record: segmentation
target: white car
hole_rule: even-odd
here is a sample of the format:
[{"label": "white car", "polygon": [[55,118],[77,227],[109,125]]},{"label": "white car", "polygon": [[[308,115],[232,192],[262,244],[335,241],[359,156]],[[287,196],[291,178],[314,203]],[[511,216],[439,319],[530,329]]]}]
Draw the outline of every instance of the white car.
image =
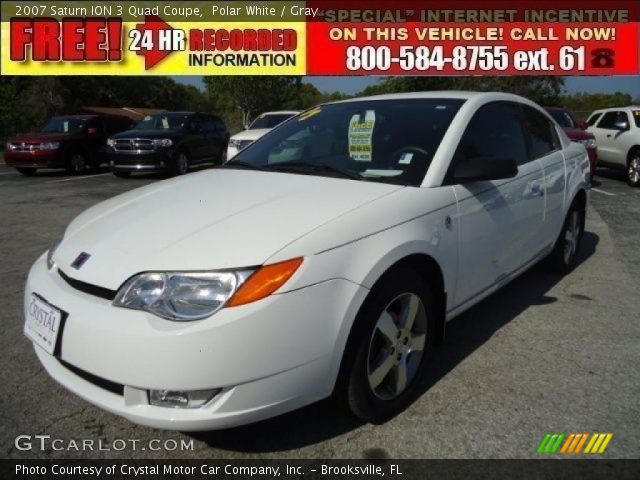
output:
[{"label": "white car", "polygon": [[583,233],[589,176],[589,160],[584,146],[571,142],[544,110],[522,97],[500,93],[429,92],[378,96],[319,106],[277,128],[225,166],[146,186],[100,203],[77,217],[30,271],[25,291],[25,331],[44,367],[55,380],[93,404],[141,424],[175,430],[209,430],[253,422],[295,409],[335,394],[362,419],[379,421],[402,410],[414,397],[419,377],[428,366],[427,351],[444,336],[444,324],[546,257],[561,272],[572,270]]},{"label": "white car", "polygon": [[631,186],[640,187],[640,106],[613,108],[594,111],[589,118],[587,122],[589,126],[587,130],[595,136],[598,147],[598,161],[609,166],[625,169],[627,181]]},{"label": "white car", "polygon": [[230,138],[227,150],[227,160],[231,159],[249,145],[283,122],[296,115],[302,112],[290,110],[292,111],[281,111],[267,112],[262,114],[251,123],[245,130],[234,135]]}]

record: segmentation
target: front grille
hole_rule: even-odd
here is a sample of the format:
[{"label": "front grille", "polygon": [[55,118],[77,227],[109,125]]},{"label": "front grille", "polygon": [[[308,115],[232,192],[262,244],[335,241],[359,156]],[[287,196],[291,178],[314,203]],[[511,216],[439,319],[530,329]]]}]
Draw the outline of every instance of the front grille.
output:
[{"label": "front grille", "polygon": [[124,396],[124,385],[113,382],[97,376],[76,367],[60,359],[59,358],[60,363],[66,368],[75,374],[92,384],[100,388],[121,396]]},{"label": "front grille", "polygon": [[148,139],[136,138],[131,139],[115,139],[113,147],[115,151],[129,152],[138,153],[143,152],[154,151],[155,147],[152,140]]},{"label": "front grille", "polygon": [[65,274],[61,269],[57,269],[59,274],[69,285],[78,290],[88,294],[92,295],[111,301],[115,298],[117,292],[112,290],[108,289],[84,282],[74,279]]},{"label": "front grille", "polygon": [[23,142],[21,143],[11,143],[11,151],[20,152],[24,152],[35,151],[40,149],[40,143],[27,143]]}]

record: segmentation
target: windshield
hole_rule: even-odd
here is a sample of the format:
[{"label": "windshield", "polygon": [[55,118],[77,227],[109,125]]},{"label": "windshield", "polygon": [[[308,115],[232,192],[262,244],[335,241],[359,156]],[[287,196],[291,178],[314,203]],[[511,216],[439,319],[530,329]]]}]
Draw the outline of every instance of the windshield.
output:
[{"label": "windshield", "polygon": [[294,115],[290,113],[288,114],[264,114],[257,118],[249,127],[249,129],[269,129],[273,128]]},{"label": "windshield", "polygon": [[163,130],[183,128],[191,116],[190,114],[155,114],[147,116],[135,126],[135,130]]},{"label": "windshield", "polygon": [[578,127],[572,116],[567,112],[563,110],[549,110],[548,112],[556,121],[561,127],[568,128],[578,128]]},{"label": "windshield", "polygon": [[[403,185],[419,186],[422,182],[435,152],[452,120],[464,101],[456,99],[403,99],[347,102],[320,106],[302,113],[297,118],[272,131],[242,151],[227,166],[235,164],[271,170],[286,171],[290,167],[290,173],[319,174],[331,174],[339,171],[348,173],[354,178]],[[323,167],[297,172],[300,165],[306,165]]]},{"label": "windshield", "polygon": [[63,117],[54,117],[43,126],[40,131],[42,133],[76,133],[82,131],[88,120],[86,119]]}]

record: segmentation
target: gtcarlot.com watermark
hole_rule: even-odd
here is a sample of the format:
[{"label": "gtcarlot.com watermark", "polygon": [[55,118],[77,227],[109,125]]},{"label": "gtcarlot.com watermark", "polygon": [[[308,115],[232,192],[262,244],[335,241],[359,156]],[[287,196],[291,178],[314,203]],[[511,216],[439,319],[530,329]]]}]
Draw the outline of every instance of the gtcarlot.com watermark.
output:
[{"label": "gtcarlot.com watermark", "polygon": [[15,438],[14,447],[20,451],[70,451],[74,452],[111,451],[192,451],[194,447],[192,438],[188,440],[182,439],[178,440],[172,439],[150,439],[146,440],[117,438],[109,441],[101,439],[71,439],[53,438],[49,435],[20,435]]}]

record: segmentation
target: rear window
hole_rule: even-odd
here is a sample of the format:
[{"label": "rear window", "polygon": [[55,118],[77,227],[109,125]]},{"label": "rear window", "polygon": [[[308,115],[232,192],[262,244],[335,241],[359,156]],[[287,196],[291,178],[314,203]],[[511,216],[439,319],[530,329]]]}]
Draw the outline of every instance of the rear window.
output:
[{"label": "rear window", "polygon": [[640,110],[633,110],[632,113],[636,127],[640,127]]}]

